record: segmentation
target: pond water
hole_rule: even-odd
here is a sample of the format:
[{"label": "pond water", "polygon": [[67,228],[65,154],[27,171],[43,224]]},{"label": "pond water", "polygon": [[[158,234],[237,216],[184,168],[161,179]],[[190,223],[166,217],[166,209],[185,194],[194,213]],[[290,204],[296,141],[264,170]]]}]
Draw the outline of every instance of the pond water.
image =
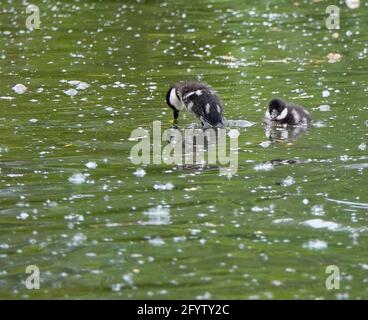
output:
[{"label": "pond water", "polygon": [[[163,1],[39,1],[41,24],[39,30],[29,31],[25,25],[27,15],[20,1],[8,0],[0,6],[0,298],[42,298],[215,299],[368,299],[368,181],[367,177],[368,81],[368,5],[363,0],[359,9],[349,9],[343,1],[335,1],[341,9],[340,30],[328,30],[324,25],[326,1],[225,1],[221,0]],[[239,131],[237,173],[231,177],[220,176],[218,168],[178,167],[164,164],[134,165],[130,160],[130,150],[137,143],[128,138],[138,126],[151,131],[153,121],[160,120],[164,130],[172,125],[172,111],[166,106],[165,95],[170,85],[185,78],[210,83],[219,93],[225,106],[225,115]],[[267,101],[275,96],[303,105],[312,113],[314,124],[308,131],[289,135],[266,132],[261,123]],[[41,283],[39,290],[26,290],[27,265],[39,266]],[[325,284],[328,265],[338,266],[340,273],[340,289],[327,290]],[[188,115],[179,117],[179,126],[186,127],[195,121]],[[20,95],[11,88],[22,83],[28,90]],[[249,127],[241,125],[245,120],[256,123]]]}]

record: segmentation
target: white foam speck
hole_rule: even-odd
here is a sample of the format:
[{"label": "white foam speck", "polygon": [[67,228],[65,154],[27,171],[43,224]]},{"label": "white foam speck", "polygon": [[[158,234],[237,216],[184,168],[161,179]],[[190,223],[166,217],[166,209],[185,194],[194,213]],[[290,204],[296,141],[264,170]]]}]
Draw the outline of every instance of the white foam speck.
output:
[{"label": "white foam speck", "polygon": [[321,105],[320,107],[319,105],[319,110],[325,112],[330,111],[330,106],[328,105]]},{"label": "white foam speck", "polygon": [[146,224],[157,225],[165,225],[170,223],[170,212],[169,208],[164,207],[160,205],[159,206],[152,208],[151,208],[147,211],[143,213],[147,216],[148,216],[149,220]]},{"label": "white foam speck", "polygon": [[[76,86],[81,82],[78,80],[68,80],[70,81],[66,81],[68,84],[75,86]],[[65,81],[61,81],[64,82],[66,82]]]},{"label": "white foam speck", "polygon": [[162,238],[158,237],[151,239],[148,240],[149,244],[153,245],[154,246],[162,246],[166,243],[165,242]]},{"label": "white foam speck", "polygon": [[322,94],[322,98],[323,96],[325,98],[330,96],[330,92],[327,90],[323,90]]},{"label": "white foam speck", "polygon": [[87,240],[87,236],[82,233],[78,233],[73,236],[71,245],[73,246],[77,246],[82,244],[83,242]]},{"label": "white foam speck", "polygon": [[262,163],[257,165],[252,168],[256,171],[269,171],[273,169],[273,165],[270,163]]},{"label": "white foam speck", "polygon": [[245,120],[228,120],[224,122],[227,126],[242,127],[244,128],[253,126],[256,123]]},{"label": "white foam speck", "polygon": [[28,218],[29,216],[29,214],[25,212],[21,212],[18,217],[20,219],[24,220]]},{"label": "white foam speck", "polygon": [[303,248],[309,249],[312,250],[322,250],[327,248],[327,242],[323,241],[324,240],[320,240],[316,239],[318,240],[310,240],[307,242],[303,244]]},{"label": "white foam speck", "polygon": [[327,229],[333,231],[337,231],[340,227],[340,225],[334,222],[321,220],[322,219],[312,219],[303,222],[304,225],[317,229]]},{"label": "white foam speck", "polygon": [[111,290],[115,292],[116,292],[120,291],[123,285],[118,283],[116,284],[111,285]]},{"label": "white foam speck", "polygon": [[8,101],[15,99],[14,97],[6,96],[0,96],[0,99],[6,100],[10,100]]},{"label": "white foam speck", "polygon": [[211,293],[207,292],[203,293],[205,294],[199,295],[195,298],[198,300],[207,300],[211,299],[212,296]]},{"label": "white foam speck", "polygon": [[311,214],[317,216],[321,216],[325,215],[325,213],[324,209],[322,205],[316,205],[311,208]]},{"label": "white foam speck", "polygon": [[64,93],[69,96],[71,97],[75,97],[73,96],[77,95],[78,91],[75,89],[67,89],[69,90],[65,90]]},{"label": "white foam speck", "polygon": [[83,184],[86,180],[86,175],[80,173],[76,173],[74,174],[70,177],[69,177],[68,181],[74,184]]},{"label": "white foam speck", "polygon": [[80,82],[77,86],[76,89],[79,90],[84,90],[90,87],[90,85],[84,82]]},{"label": "white foam speck", "polygon": [[27,87],[22,84],[16,84],[16,85],[12,87],[12,90],[18,94],[22,94],[27,91]]},{"label": "white foam speck", "polygon": [[365,151],[367,146],[366,147],[366,143],[362,143],[358,146],[359,150],[364,151]]},{"label": "white foam speck", "polygon": [[92,161],[88,162],[85,164],[86,167],[90,169],[94,169],[97,168],[97,163]]},{"label": "white foam speck", "polygon": [[171,190],[175,187],[174,186],[171,182],[169,182],[165,184],[156,184],[152,187],[154,187],[154,189],[159,190]]},{"label": "white foam speck", "polygon": [[133,174],[138,177],[144,177],[146,175],[146,171],[142,168],[138,168]]},{"label": "white foam speck", "polygon": [[314,123],[314,127],[321,128],[326,127],[326,124],[322,121],[317,121],[315,122]]},{"label": "white foam speck", "polygon": [[268,148],[271,144],[271,141],[264,141],[259,144],[259,145],[264,148]]},{"label": "white foam speck", "polygon": [[295,219],[291,218],[282,218],[280,219],[276,219],[272,221],[273,223],[277,224],[288,223],[293,221]]},{"label": "white foam speck", "polygon": [[289,176],[282,181],[282,185],[286,187],[295,184],[295,179],[291,176]]},{"label": "white foam speck", "polygon": [[278,286],[277,287],[282,285],[282,282],[278,280],[274,280],[271,282],[274,286]]},{"label": "white foam speck", "polygon": [[32,118],[33,119],[29,119],[30,124],[31,123],[35,123],[38,122],[38,119]]},{"label": "white foam speck", "polygon": [[129,274],[124,274],[122,277],[122,278],[128,285],[132,286],[133,284],[133,274],[131,273],[127,273]]}]

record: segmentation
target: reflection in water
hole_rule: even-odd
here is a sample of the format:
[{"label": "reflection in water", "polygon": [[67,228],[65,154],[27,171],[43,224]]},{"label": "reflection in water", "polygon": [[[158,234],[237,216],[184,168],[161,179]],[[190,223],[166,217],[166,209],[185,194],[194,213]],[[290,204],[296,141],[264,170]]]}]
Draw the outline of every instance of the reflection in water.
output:
[{"label": "reflection in water", "polygon": [[[167,131],[167,144],[164,149],[163,153],[163,158],[166,163],[170,162],[178,168],[182,170],[197,171],[220,169],[220,175],[232,175],[236,173],[238,164],[237,157],[237,140],[239,132],[233,129],[228,132],[226,129],[217,128],[217,129],[212,128],[204,129],[192,128],[180,129],[175,125]],[[229,144],[227,144],[227,137],[229,137]],[[223,166],[227,166],[226,170]]]},{"label": "reflection in water", "polygon": [[265,134],[271,141],[284,140],[294,140],[298,138],[303,134],[309,129],[309,127],[304,125],[290,126],[271,126],[267,125],[266,127],[265,125]]}]

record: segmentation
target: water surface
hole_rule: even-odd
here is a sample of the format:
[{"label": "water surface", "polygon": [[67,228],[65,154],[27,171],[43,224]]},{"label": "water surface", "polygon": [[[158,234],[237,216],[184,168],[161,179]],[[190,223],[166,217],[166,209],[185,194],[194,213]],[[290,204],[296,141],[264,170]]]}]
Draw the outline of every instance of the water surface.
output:
[{"label": "water surface", "polygon": [[[239,299],[349,299],[368,299],[368,205],[367,102],[368,7],[364,1],[359,9],[349,10],[343,1],[337,2],[342,11],[341,30],[329,31],[324,24],[326,1],[181,1],[49,1],[40,4],[41,30],[28,31],[25,26],[25,7],[18,1],[8,1],[0,5],[0,298],[16,298]],[[129,140],[131,131],[139,127],[151,130],[153,120],[162,120],[163,130],[171,127],[172,113],[165,103],[165,94],[170,84],[186,78],[209,82],[219,93],[225,105],[226,119],[256,122],[252,127],[239,126],[239,166],[237,174],[230,178],[219,176],[218,169],[179,168],[171,165],[136,166],[130,162],[130,150],[136,142]],[[283,134],[270,137],[261,124],[267,101],[274,95],[303,105],[313,113],[314,126],[294,139]],[[38,265],[41,273],[41,290],[25,289],[26,265]],[[337,265],[341,273],[340,290],[325,290],[327,265]],[[81,81],[90,85],[72,98],[63,92],[78,86],[71,81]],[[193,118],[189,115],[179,117],[181,127],[192,124]],[[18,95],[11,88],[20,82],[29,89]],[[338,52],[342,59],[330,64],[327,55]]]}]

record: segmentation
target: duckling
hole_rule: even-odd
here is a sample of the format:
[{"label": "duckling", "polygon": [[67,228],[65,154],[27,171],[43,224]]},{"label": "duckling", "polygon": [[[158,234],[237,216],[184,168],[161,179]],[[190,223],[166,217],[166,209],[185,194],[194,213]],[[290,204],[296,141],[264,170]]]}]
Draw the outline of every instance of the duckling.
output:
[{"label": "duckling", "polygon": [[268,125],[286,124],[291,125],[303,124],[305,125],[311,123],[311,118],[310,113],[301,106],[293,105],[278,98],[274,98],[269,102],[267,111],[266,111],[264,119],[264,123]]},{"label": "duckling", "polygon": [[202,83],[191,81],[185,81],[176,84],[171,87],[167,93],[166,98],[167,103],[173,111],[174,121],[176,121],[179,116],[179,112],[185,109],[194,114],[201,122],[204,128],[215,127],[223,127],[223,108],[220,99],[215,91],[209,86]]}]

